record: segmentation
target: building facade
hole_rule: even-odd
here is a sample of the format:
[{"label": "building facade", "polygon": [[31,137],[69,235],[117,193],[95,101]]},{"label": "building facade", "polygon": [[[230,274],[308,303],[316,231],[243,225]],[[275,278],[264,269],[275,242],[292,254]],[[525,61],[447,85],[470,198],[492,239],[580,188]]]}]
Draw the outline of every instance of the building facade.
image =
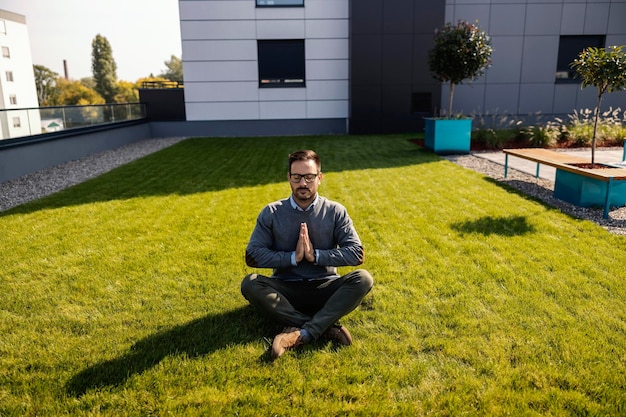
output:
[{"label": "building facade", "polygon": [[25,17],[8,11],[0,10],[0,45],[2,56],[0,56],[0,111],[0,134],[0,139],[27,135],[41,132],[41,124],[38,112],[29,112],[25,110],[16,110],[27,108],[38,108],[38,102],[29,39]]},{"label": "building facade", "polygon": [[[222,134],[366,133],[413,132],[421,129],[422,117],[436,114],[447,105],[448,86],[439,84],[429,72],[427,58],[435,29],[445,23],[460,20],[475,22],[491,36],[494,48],[492,67],[478,80],[460,85],[455,90],[455,111],[467,114],[490,114],[563,116],[576,110],[595,107],[595,92],[593,88],[582,89],[569,70],[569,64],[584,46],[626,45],[626,0],[179,0],[185,89],[185,108],[187,120],[210,132],[214,130]],[[606,95],[604,105],[626,109],[626,92]]]}]

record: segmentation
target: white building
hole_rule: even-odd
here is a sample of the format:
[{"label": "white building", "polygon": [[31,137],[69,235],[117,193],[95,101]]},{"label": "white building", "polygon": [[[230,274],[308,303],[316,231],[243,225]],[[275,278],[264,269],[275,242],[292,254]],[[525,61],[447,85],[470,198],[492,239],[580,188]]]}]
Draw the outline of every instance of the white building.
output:
[{"label": "white building", "polygon": [[[455,91],[455,110],[464,113],[527,115],[539,112],[547,116],[563,116],[581,108],[595,107],[595,88],[580,89],[580,80],[572,79],[568,65],[585,46],[626,45],[626,0],[179,0],[185,89],[185,107],[189,131],[225,135],[270,133],[278,134],[340,132],[365,133],[417,131],[423,116],[436,113],[447,106],[448,86],[435,82],[428,68],[427,58],[435,29],[447,22],[474,21],[493,38],[493,66],[475,83],[459,85]],[[626,109],[626,93],[607,94],[604,105]]]},{"label": "white building", "polygon": [[8,11],[0,10],[0,46],[1,50],[0,63],[0,139],[3,139],[41,133],[40,119],[38,109],[38,102],[27,26],[25,17]]}]

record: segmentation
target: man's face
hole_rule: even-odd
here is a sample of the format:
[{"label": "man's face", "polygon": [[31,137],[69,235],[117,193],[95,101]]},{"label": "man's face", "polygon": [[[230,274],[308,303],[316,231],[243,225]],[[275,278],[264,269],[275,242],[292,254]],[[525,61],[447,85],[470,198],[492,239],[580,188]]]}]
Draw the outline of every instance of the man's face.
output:
[{"label": "man's face", "polygon": [[[313,160],[307,160],[303,161],[294,161],[291,166],[288,178],[292,191],[293,196],[297,204],[306,206],[314,200],[322,178],[322,173],[318,171],[316,164]],[[312,174],[314,177],[310,183],[306,181],[306,177],[310,177]],[[301,177],[298,182],[295,182],[294,174]]]}]

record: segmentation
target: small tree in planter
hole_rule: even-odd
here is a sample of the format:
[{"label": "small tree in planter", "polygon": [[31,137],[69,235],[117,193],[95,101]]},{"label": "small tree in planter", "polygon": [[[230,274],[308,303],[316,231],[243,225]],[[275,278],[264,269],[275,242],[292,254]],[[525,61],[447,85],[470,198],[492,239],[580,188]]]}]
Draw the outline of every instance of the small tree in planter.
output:
[{"label": "small tree in planter", "polygon": [[594,86],[597,88],[597,100],[594,112],[594,124],[592,142],[592,149],[591,166],[593,167],[595,163],[595,152],[597,136],[597,128],[602,97],[607,92],[617,91],[626,89],[626,54],[622,52],[623,46],[614,46],[607,49],[591,47],[586,49],[580,53],[578,57],[571,65],[582,80],[581,87]]},{"label": "small tree in planter", "polygon": [[460,84],[465,80],[473,80],[484,74],[485,70],[491,65],[491,55],[493,50],[490,37],[475,24],[459,20],[456,25],[447,23],[435,32],[434,48],[429,51],[429,67],[438,81],[450,83],[448,117],[452,117],[453,99],[455,85]]}]

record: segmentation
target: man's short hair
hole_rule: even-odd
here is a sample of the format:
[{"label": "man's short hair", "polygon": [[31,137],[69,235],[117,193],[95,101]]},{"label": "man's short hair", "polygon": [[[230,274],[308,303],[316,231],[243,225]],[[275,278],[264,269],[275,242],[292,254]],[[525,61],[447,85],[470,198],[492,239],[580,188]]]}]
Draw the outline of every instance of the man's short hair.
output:
[{"label": "man's short hair", "polygon": [[293,152],[289,155],[289,172],[291,172],[291,167],[293,162],[297,161],[301,161],[312,160],[314,161],[319,171],[321,171],[321,161],[317,153],[312,150],[301,150]]}]

